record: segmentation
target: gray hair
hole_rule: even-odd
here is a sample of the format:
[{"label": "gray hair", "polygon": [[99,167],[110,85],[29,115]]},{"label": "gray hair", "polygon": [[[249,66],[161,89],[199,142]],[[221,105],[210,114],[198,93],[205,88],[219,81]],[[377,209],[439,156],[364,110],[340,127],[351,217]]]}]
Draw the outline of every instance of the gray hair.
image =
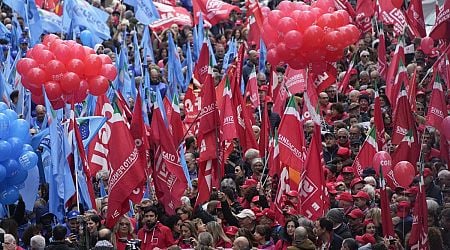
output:
[{"label": "gray hair", "polygon": [[208,232],[202,232],[198,235],[198,239],[199,245],[208,246],[212,246],[213,244],[213,236]]},{"label": "gray hair", "polygon": [[259,157],[259,152],[260,154],[259,150],[252,148],[251,148],[247,150],[244,155],[245,159],[250,160],[250,161],[257,157]]},{"label": "gray hair", "polygon": [[39,235],[36,235],[32,237],[30,241],[30,245],[32,250],[44,250],[45,246],[45,238],[43,236]]}]

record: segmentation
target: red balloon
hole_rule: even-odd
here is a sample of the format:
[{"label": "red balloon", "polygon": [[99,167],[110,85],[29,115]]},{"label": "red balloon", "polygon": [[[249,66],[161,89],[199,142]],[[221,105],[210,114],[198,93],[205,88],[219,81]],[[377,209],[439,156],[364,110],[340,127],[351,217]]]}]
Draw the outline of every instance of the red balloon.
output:
[{"label": "red balloon", "polygon": [[420,46],[423,52],[427,55],[431,54],[432,50],[434,46],[434,40],[430,37],[426,37],[421,39],[421,43]]},{"label": "red balloon", "polygon": [[44,89],[45,87],[46,94],[49,100],[55,100],[61,97],[62,93],[62,90],[59,82],[53,81],[49,81],[44,84]]},{"label": "red balloon", "polygon": [[31,48],[27,50],[26,54],[26,58],[33,58],[33,48]]},{"label": "red balloon", "polygon": [[90,94],[94,95],[95,96],[99,96],[107,92],[109,85],[108,79],[102,76],[94,76],[96,77],[89,78],[88,81],[89,90]]},{"label": "red balloon", "polygon": [[75,92],[73,96],[75,103],[80,103],[87,97],[88,91],[89,86],[87,81],[85,80],[81,80],[80,83],[79,87]]},{"label": "red balloon", "polygon": [[374,155],[373,162],[373,167],[377,174],[378,176],[380,173],[379,174],[380,166],[383,174],[385,177],[392,168],[392,159],[389,153],[384,151],[379,151]]},{"label": "red balloon", "polygon": [[43,95],[42,86],[41,84],[35,84],[28,81],[23,78],[22,79],[22,85],[32,93],[38,95]]},{"label": "red balloon", "polygon": [[349,24],[350,18],[348,12],[344,10],[338,10],[333,14],[337,15],[339,23],[338,27],[343,26]]},{"label": "red balloon", "polygon": [[288,32],[297,28],[296,22],[290,17],[284,17],[280,19],[277,26],[278,26],[278,30],[284,35]]},{"label": "red balloon", "polygon": [[328,62],[335,62],[341,60],[344,55],[342,50],[332,51],[328,51],[327,49],[326,54],[326,58]]},{"label": "red balloon", "polygon": [[403,0],[391,0],[392,3],[395,8],[399,9],[401,8],[403,4]]},{"label": "red balloon", "polygon": [[303,57],[299,56],[298,56],[291,59],[286,63],[288,63],[290,68],[297,70],[303,69],[307,68],[307,64],[304,62],[306,61]]},{"label": "red balloon", "polygon": [[333,31],[326,33],[324,39],[325,49],[332,52],[338,51],[343,49],[345,45],[345,41],[344,41],[341,33],[337,31]]},{"label": "red balloon", "polygon": [[298,9],[302,11],[310,11],[311,10],[311,6],[309,5],[305,5],[307,4],[298,6]]},{"label": "red balloon", "polygon": [[298,31],[303,32],[315,22],[315,18],[314,14],[310,11],[303,11],[301,15],[295,18],[295,20],[297,23]]},{"label": "red balloon", "polygon": [[300,48],[301,48],[303,42],[302,38],[302,34],[296,30],[292,30],[288,32],[287,32],[284,37],[286,44],[286,46],[290,49],[296,50]]},{"label": "red balloon", "polygon": [[66,67],[67,71],[76,73],[77,74],[80,76],[82,76],[84,75],[85,65],[83,61],[79,59],[71,59],[66,65]]},{"label": "red balloon", "polygon": [[91,48],[87,46],[83,46],[83,49],[85,53],[85,56],[87,56],[91,54],[96,54],[96,52]]},{"label": "red balloon", "polygon": [[352,24],[347,25],[345,26],[350,30],[350,34],[352,35],[350,42],[348,45],[355,43],[359,40],[360,36],[360,32],[361,33],[359,29],[354,25]]},{"label": "red balloon", "polygon": [[450,141],[450,116],[447,116],[447,117],[443,119],[441,126],[441,132],[443,136],[448,140],[446,141]]},{"label": "red balloon", "polygon": [[270,11],[271,11],[269,7],[265,6],[261,8],[261,13],[262,11],[263,16],[267,16]]},{"label": "red balloon", "polygon": [[101,55],[98,55],[101,60],[103,64],[112,64],[112,60],[111,59],[108,55],[103,54],[99,54]]},{"label": "red balloon", "polygon": [[303,2],[292,2],[292,6],[294,9],[295,10],[303,10],[303,7],[301,6],[305,6],[305,3]]},{"label": "red balloon", "polygon": [[67,71],[63,63],[58,60],[50,60],[46,65],[45,70],[48,75],[52,81],[60,81],[63,74]]},{"label": "red balloon", "polygon": [[283,1],[278,4],[277,9],[283,12],[283,13],[287,13],[291,11],[294,6],[293,6],[292,2],[288,1]]},{"label": "red balloon", "polygon": [[314,7],[310,10],[313,14],[316,21],[321,15],[325,14],[325,10],[324,12],[322,9],[315,7]]},{"label": "red balloon", "polygon": [[98,75],[102,66],[102,62],[100,58],[96,55],[95,54],[91,54],[87,56],[84,61],[85,64],[85,68],[84,72],[86,76],[94,76]]},{"label": "red balloon", "polygon": [[315,7],[317,7],[319,8],[325,12],[329,13],[334,11],[335,9],[335,5],[333,1],[327,0],[318,0],[315,4],[314,8]]},{"label": "red balloon", "polygon": [[314,74],[321,74],[326,71],[327,67],[327,66],[326,62],[319,62],[317,63],[313,63],[311,69]]},{"label": "red balloon", "polygon": [[65,106],[65,102],[63,98],[61,97],[55,100],[50,101],[53,108],[53,109],[57,110],[63,108]]},{"label": "red balloon", "polygon": [[21,58],[17,63],[17,67],[16,65],[17,72],[21,75],[25,75],[28,71],[29,69],[33,68],[38,67],[38,65],[36,61],[34,59],[30,58]]},{"label": "red balloon", "polygon": [[64,40],[63,43],[71,48],[76,44],[77,44],[77,42],[73,40]]},{"label": "red balloon", "polygon": [[263,40],[268,47],[271,48],[276,46],[277,43],[278,45],[278,33],[268,22],[264,22],[263,31],[261,35],[262,35]]},{"label": "red balloon", "polygon": [[33,53],[33,59],[35,59],[39,66],[39,67],[44,68],[45,68],[45,65],[52,60],[55,59],[54,55],[51,51],[47,50],[43,49],[45,50],[34,50]]},{"label": "red balloon", "polygon": [[61,83],[61,88],[64,94],[71,94],[78,89],[80,82],[81,81],[79,77],[76,73],[71,72],[67,72],[62,76]]},{"label": "red balloon", "polygon": [[406,161],[399,161],[395,166],[393,170],[394,176],[395,179],[400,186],[407,189],[412,182],[415,176],[416,172],[415,168],[414,167],[410,162]]},{"label": "red balloon", "polygon": [[325,34],[322,28],[318,26],[314,25],[311,26],[305,30],[303,40],[304,47],[309,49],[321,47],[324,37]]},{"label": "red balloon", "polygon": [[34,52],[35,53],[38,53],[43,50],[48,50],[48,47],[46,45],[42,44],[37,44],[32,48],[33,52],[33,56],[35,56]]},{"label": "red balloon", "polygon": [[63,44],[59,44],[57,48],[55,48],[53,52],[57,60],[58,60],[64,63],[65,65],[70,59],[69,55],[70,49],[71,48],[67,45]]},{"label": "red balloon", "polygon": [[267,53],[267,60],[270,64],[275,66],[279,64],[280,60],[277,54],[277,52],[276,48],[271,48],[273,49],[269,49]]},{"label": "red balloon", "polygon": [[52,41],[49,46],[49,50],[53,52],[61,45],[63,44],[63,40],[59,39],[55,39],[57,40]]},{"label": "red balloon", "polygon": [[324,29],[327,28],[334,28],[337,23],[337,18],[330,13],[326,13],[317,18],[317,20],[316,25]]},{"label": "red balloon", "polygon": [[34,67],[36,68],[32,68],[26,73],[26,77],[30,83],[37,85],[41,85],[45,82],[47,81],[48,77],[45,71],[38,67]]},{"label": "red balloon", "polygon": [[111,64],[103,64],[102,67],[100,71],[100,75],[104,76],[105,77],[109,80],[112,81],[116,78],[117,74],[117,70],[115,66]]},{"label": "red balloon", "polygon": [[295,55],[294,53],[290,53],[292,52],[286,45],[286,43],[282,42],[278,44],[276,48],[277,50],[277,54],[280,58],[281,60],[285,62],[294,57]]},{"label": "red balloon", "polygon": [[269,24],[273,27],[277,27],[278,23],[282,16],[282,14],[280,10],[272,10],[269,14],[267,19]]},{"label": "red balloon", "polygon": [[57,35],[53,34],[49,34],[44,36],[42,44],[47,45],[45,46],[49,46],[51,43],[52,42],[57,39],[59,39],[59,37]]},{"label": "red balloon", "polygon": [[39,105],[43,105],[45,104],[45,100],[43,96],[44,95],[37,95],[32,92],[31,98],[34,103]]},{"label": "red balloon", "polygon": [[77,59],[84,60],[85,58],[85,53],[82,45],[78,44],[74,44],[71,48],[69,52],[69,58],[73,59]]}]

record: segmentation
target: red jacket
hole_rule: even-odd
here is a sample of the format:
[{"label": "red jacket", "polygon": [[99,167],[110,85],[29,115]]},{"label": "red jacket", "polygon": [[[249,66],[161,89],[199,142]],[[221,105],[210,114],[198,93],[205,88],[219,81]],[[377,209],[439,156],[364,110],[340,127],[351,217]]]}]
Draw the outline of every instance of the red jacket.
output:
[{"label": "red jacket", "polygon": [[156,247],[164,249],[176,244],[171,231],[169,228],[158,222],[157,222],[156,226],[149,230],[146,225],[138,231],[138,238],[142,241],[140,250],[151,250]]}]

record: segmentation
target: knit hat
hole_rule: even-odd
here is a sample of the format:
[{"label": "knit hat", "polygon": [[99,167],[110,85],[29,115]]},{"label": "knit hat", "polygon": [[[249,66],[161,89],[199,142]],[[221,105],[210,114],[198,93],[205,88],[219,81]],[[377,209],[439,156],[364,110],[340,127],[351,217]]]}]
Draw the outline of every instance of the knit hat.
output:
[{"label": "knit hat", "polygon": [[326,216],[328,219],[334,223],[338,224],[343,222],[344,220],[345,215],[342,209],[338,208],[334,208],[329,210]]}]

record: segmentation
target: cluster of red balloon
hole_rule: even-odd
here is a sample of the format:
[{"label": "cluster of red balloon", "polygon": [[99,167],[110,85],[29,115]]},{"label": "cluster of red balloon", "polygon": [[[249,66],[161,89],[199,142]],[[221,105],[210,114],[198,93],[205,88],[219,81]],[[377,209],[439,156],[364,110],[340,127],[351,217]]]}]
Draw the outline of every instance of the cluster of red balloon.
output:
[{"label": "cluster of red balloon", "polygon": [[298,69],[306,68],[310,64],[322,64],[326,66],[326,62],[333,62],[342,58],[344,48],[354,43],[359,39],[360,33],[359,29],[355,26],[349,23],[350,19],[349,15],[346,11],[342,10],[335,11],[334,2],[331,0],[319,0],[311,5],[307,5],[301,1],[297,2],[283,1],[278,5],[277,9],[271,11],[266,7],[262,8],[262,12],[265,17],[262,33],[262,37],[268,49],[267,56],[267,60],[273,65],[277,65],[280,63],[287,63],[291,68]]},{"label": "cluster of red balloon", "polygon": [[78,103],[84,100],[88,93],[96,96],[104,94],[109,89],[109,81],[114,80],[117,74],[117,69],[112,63],[111,58],[106,55],[97,55],[93,49],[79,44],[72,40],[62,40],[57,36],[53,34],[45,35],[42,43],[36,45],[27,51],[26,58],[22,58],[17,64],[17,71],[21,75],[23,86],[30,90],[32,94],[32,100],[38,104],[44,104],[43,89],[43,85],[48,98],[55,109],[63,107],[65,103]]},{"label": "cluster of red balloon", "polygon": [[373,165],[378,176],[380,174],[379,171],[381,166],[382,173],[384,177],[388,184],[392,187],[399,186],[404,188],[408,188],[413,181],[413,180],[416,175],[416,169],[413,164],[407,161],[399,161],[392,169],[392,161],[391,157],[389,153],[384,151],[380,151],[375,154],[373,161]]}]

